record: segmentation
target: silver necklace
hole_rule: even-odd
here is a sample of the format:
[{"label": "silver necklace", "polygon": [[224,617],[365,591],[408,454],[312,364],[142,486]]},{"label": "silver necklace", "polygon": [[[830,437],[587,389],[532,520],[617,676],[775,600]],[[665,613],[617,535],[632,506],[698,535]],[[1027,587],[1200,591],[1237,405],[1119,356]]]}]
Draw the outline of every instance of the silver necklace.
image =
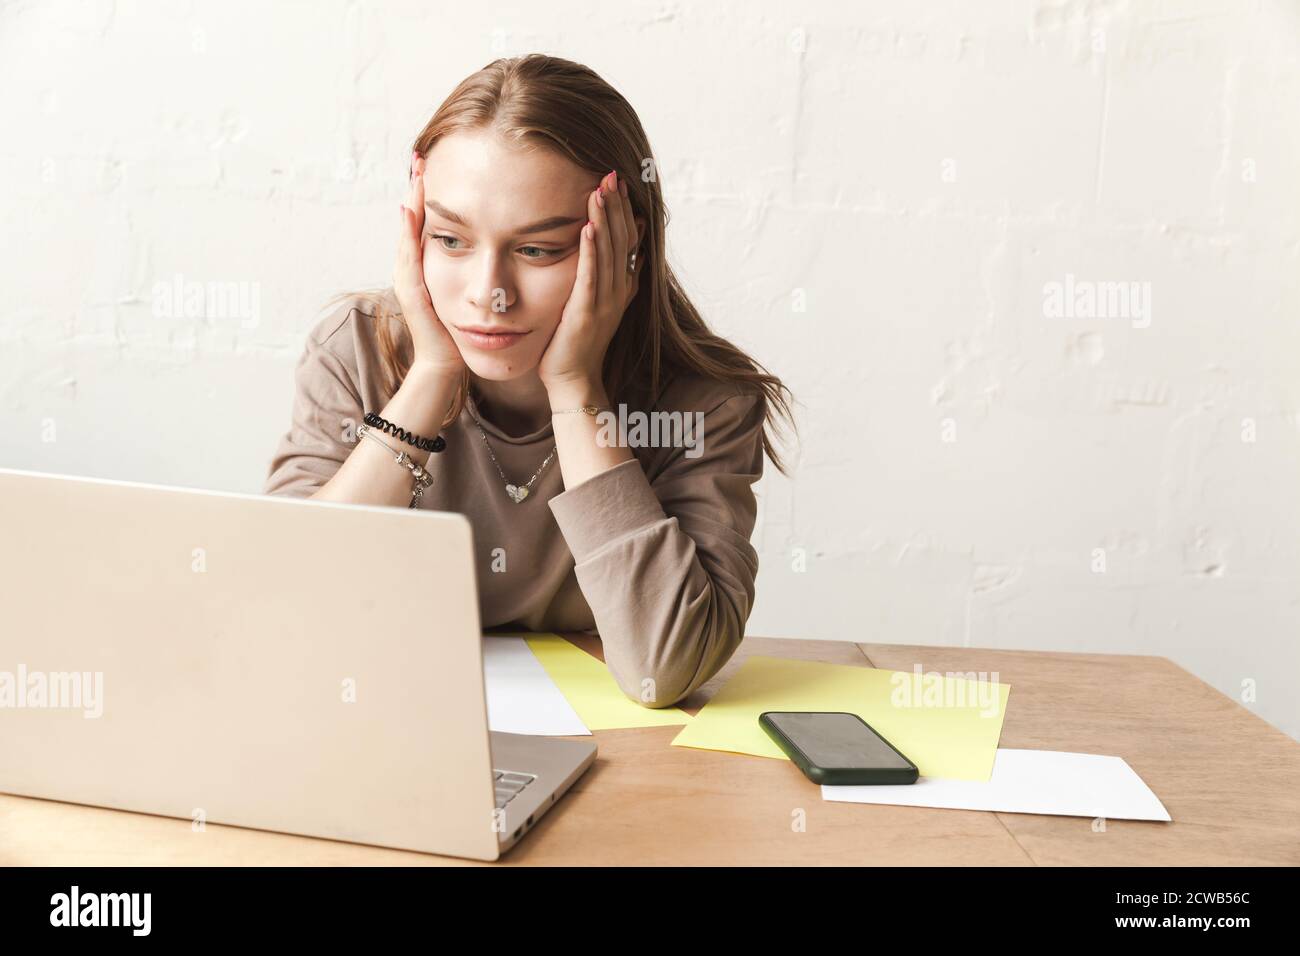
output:
[{"label": "silver necklace", "polygon": [[554,445],[544,461],[527,483],[523,485],[517,485],[510,482],[502,469],[493,452],[486,433],[472,407],[472,398],[466,406],[471,416],[474,420],[491,459],[505,485],[506,492],[513,502],[518,504],[528,497],[532,486],[554,457],[559,445]]}]

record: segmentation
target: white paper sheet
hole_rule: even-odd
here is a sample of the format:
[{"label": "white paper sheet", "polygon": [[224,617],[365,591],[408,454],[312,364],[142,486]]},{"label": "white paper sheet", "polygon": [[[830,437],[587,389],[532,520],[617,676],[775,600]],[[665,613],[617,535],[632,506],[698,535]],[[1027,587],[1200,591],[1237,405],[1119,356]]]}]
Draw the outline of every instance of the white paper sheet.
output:
[{"label": "white paper sheet", "polygon": [[921,777],[912,785],[854,786],[821,786],[823,799],[833,801],[1123,819],[1170,821],[1170,816],[1156,796],[1121,757],[1086,754],[998,748],[990,781],[979,782]]},{"label": "white paper sheet", "polygon": [[490,729],[494,731],[547,736],[590,735],[589,731],[537,659],[524,638],[483,635],[483,656],[486,696]]}]

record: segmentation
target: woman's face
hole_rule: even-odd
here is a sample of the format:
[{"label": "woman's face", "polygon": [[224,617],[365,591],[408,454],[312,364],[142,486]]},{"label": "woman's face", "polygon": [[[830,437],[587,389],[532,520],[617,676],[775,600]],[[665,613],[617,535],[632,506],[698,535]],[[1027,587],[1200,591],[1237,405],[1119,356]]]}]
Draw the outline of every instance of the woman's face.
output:
[{"label": "woman's face", "polygon": [[[559,322],[574,284],[579,257],[579,232],[587,221],[587,198],[602,178],[543,148],[526,152],[510,146],[489,133],[455,133],[439,140],[425,159],[424,277],[435,309],[454,339],[471,371],[482,379],[501,381],[514,379],[536,368]],[[504,348],[486,348],[465,332],[473,328],[527,333]]]}]

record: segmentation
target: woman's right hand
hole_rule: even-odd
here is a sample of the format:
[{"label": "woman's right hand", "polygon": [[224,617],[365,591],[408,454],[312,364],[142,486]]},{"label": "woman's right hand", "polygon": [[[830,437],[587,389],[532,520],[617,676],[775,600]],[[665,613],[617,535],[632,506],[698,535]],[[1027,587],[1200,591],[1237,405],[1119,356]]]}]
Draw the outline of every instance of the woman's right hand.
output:
[{"label": "woman's right hand", "polygon": [[435,310],[424,277],[424,219],[423,158],[413,153],[412,176],[407,198],[400,209],[401,225],[397,257],[393,278],[394,291],[413,341],[415,362],[458,378],[466,365],[458,347]]}]

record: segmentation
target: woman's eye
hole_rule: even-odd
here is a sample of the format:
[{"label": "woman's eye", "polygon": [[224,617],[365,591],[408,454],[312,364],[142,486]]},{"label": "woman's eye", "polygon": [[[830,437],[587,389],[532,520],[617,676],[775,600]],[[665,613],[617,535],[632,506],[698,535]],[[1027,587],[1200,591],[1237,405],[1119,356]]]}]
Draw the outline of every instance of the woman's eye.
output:
[{"label": "woman's eye", "polygon": [[544,249],[534,246],[521,247],[521,251],[530,250],[535,251],[539,255],[525,255],[525,258],[543,258],[556,255],[559,250]]},{"label": "woman's eye", "polygon": [[457,250],[447,246],[444,240],[455,242],[459,242],[460,240],[448,235],[434,234],[430,234],[430,237],[442,243],[444,249],[451,251],[457,251]]}]

